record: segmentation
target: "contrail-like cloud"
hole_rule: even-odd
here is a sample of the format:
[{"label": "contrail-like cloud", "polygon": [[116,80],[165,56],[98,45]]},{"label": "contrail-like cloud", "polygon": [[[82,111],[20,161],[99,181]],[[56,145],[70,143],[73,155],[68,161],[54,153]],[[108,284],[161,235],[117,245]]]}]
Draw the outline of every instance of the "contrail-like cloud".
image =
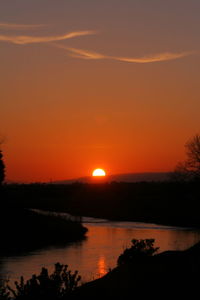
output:
[{"label": "contrail-like cloud", "polygon": [[33,29],[47,26],[48,25],[40,24],[22,24],[6,23],[0,23],[0,30],[1,28],[4,29]]},{"label": "contrail-like cloud", "polygon": [[76,37],[84,36],[94,34],[96,33],[93,31],[88,31],[90,30],[86,31],[77,31],[68,33],[63,35],[51,36],[25,36],[21,35],[17,36],[4,35],[0,35],[0,41],[13,43],[14,44],[25,45],[23,44],[41,43],[52,42],[65,40],[70,39]]},{"label": "contrail-like cloud", "polygon": [[106,55],[99,53],[91,51],[81,49],[66,47],[61,45],[55,44],[55,46],[66,50],[70,53],[70,55],[78,58],[87,59],[99,59],[97,60],[103,59],[107,59],[131,63],[140,63],[140,64],[157,62],[173,60],[178,59],[194,54],[194,51],[186,52],[172,53],[168,52],[152,55],[141,57],[118,57]]},{"label": "contrail-like cloud", "polygon": [[107,59],[108,57],[102,54],[96,52],[85,50],[75,48],[67,47],[62,45],[56,44],[54,42],[54,46],[58,47],[58,48],[67,50],[70,54],[70,56],[71,56],[84,59],[98,60],[99,59]]},{"label": "contrail-like cloud", "polygon": [[173,60],[181,58],[194,54],[194,52],[190,51],[191,52],[187,51],[189,52],[171,53],[170,52],[162,53],[150,56],[145,56],[140,58],[122,57],[113,57],[113,59],[120,61],[134,63],[149,63],[165,61]]}]

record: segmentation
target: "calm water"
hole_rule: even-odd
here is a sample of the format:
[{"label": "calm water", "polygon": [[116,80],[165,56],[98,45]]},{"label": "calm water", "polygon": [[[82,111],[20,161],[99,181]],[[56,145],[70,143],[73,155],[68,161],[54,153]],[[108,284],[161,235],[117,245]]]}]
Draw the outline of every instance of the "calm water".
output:
[{"label": "calm water", "polygon": [[130,243],[133,238],[139,239],[152,238],[156,240],[156,246],[160,247],[160,251],[171,250],[182,250],[188,248],[196,243],[200,240],[200,231],[194,230],[194,229],[163,226],[152,224],[128,222],[110,222],[103,220],[84,218],[84,224],[89,230],[87,234],[87,239],[78,243],[73,243],[67,246],[58,248],[48,248],[31,252],[24,256],[8,257],[0,257],[0,276],[5,278],[9,277],[11,281],[18,280],[22,274],[27,280],[33,273],[38,273],[43,265],[52,271],[54,263],[59,262],[64,264],[68,264],[72,271],[79,270],[83,282],[85,282],[104,275],[109,269],[116,266],[117,258]]}]

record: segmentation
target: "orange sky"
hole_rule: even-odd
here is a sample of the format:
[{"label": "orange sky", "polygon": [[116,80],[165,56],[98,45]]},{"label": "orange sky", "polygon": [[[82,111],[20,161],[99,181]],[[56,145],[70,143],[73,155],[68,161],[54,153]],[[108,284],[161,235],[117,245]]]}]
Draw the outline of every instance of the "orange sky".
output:
[{"label": "orange sky", "polygon": [[199,13],[200,5],[199,1],[172,1],[152,0],[150,4],[143,0],[124,1],[110,0],[105,1],[75,0],[58,2],[55,0],[31,1],[20,0],[15,3],[0,2],[0,134],[6,138],[3,147],[7,171],[7,179],[15,181],[46,181],[73,178],[90,175],[95,167],[104,167],[108,174],[153,171],[171,171],[179,160],[184,159],[184,144],[190,137],[199,132],[200,124],[199,78],[200,72],[199,49],[199,33],[200,24]]}]

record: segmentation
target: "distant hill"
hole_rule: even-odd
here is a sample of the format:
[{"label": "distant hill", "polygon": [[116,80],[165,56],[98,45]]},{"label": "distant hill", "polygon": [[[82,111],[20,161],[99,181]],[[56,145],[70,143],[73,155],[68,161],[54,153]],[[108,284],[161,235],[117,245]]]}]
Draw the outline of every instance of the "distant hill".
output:
[{"label": "distant hill", "polygon": [[169,178],[171,173],[169,172],[148,172],[144,173],[134,173],[120,174],[108,175],[104,178],[84,177],[68,180],[54,181],[53,184],[69,184],[77,182],[85,183],[102,182],[150,182],[154,181],[158,182],[167,181]]}]

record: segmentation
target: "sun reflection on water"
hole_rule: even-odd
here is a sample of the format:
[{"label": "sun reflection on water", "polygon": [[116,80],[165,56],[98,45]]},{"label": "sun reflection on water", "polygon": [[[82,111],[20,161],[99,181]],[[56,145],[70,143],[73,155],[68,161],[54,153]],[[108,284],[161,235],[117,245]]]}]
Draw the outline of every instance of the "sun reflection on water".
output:
[{"label": "sun reflection on water", "polygon": [[98,276],[101,277],[105,275],[108,271],[107,270],[106,261],[104,256],[100,256],[99,260],[98,261]]}]

